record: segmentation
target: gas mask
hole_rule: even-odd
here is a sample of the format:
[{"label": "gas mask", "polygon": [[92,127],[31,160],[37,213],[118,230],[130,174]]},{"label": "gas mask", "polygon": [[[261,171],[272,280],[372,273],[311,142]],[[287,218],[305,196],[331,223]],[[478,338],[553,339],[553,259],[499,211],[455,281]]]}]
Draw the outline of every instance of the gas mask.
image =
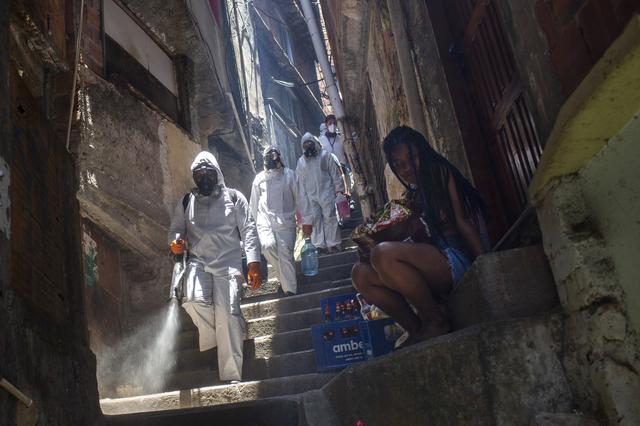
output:
[{"label": "gas mask", "polygon": [[337,130],[336,124],[332,123],[327,126],[327,133],[330,134],[335,135]]},{"label": "gas mask", "polygon": [[193,171],[193,178],[196,185],[200,194],[204,196],[208,196],[212,194],[218,183],[218,171],[214,168],[205,166],[197,169]]},{"label": "gas mask", "polygon": [[265,169],[270,170],[276,169],[281,165],[281,161],[279,152],[274,149],[275,150],[271,150],[265,155],[264,159],[264,163]]},{"label": "gas mask", "polygon": [[303,145],[303,146],[304,151],[303,152],[305,157],[309,158],[310,157],[314,157],[318,155],[318,153],[316,145],[313,141],[309,141],[308,144],[306,141]]}]

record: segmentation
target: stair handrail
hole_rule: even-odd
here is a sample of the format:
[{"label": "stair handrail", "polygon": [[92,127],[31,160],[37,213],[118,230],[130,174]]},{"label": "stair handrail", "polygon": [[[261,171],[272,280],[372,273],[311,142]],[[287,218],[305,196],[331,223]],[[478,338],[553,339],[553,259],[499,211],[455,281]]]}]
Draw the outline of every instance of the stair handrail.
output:
[{"label": "stair handrail", "polygon": [[33,404],[33,400],[27,396],[3,377],[0,376],[0,387],[6,390],[10,394],[24,404],[28,408]]}]

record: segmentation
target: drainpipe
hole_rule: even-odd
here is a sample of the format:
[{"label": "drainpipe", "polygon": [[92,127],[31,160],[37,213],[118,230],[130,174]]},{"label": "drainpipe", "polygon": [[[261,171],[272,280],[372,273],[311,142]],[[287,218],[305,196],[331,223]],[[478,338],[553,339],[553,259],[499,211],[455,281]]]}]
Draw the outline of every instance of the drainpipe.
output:
[{"label": "drainpipe", "polygon": [[317,24],[311,0],[301,0],[302,9],[317,58],[321,68],[329,97],[340,129],[345,137],[345,150],[351,164],[356,190],[360,201],[363,217],[368,218],[374,213],[373,209],[374,205],[372,201],[373,191],[368,187],[366,179],[361,166],[360,157],[356,146],[357,134],[351,127],[346,119],[343,105],[327,56],[326,50],[322,36]]},{"label": "drainpipe", "polygon": [[411,48],[404,20],[404,15],[400,0],[387,0],[387,4],[393,33],[396,50],[404,92],[409,114],[410,124],[413,128],[420,132],[426,137],[428,135],[427,128],[427,124],[423,112],[423,106],[420,98],[418,85],[415,74],[413,61],[411,55]]}]

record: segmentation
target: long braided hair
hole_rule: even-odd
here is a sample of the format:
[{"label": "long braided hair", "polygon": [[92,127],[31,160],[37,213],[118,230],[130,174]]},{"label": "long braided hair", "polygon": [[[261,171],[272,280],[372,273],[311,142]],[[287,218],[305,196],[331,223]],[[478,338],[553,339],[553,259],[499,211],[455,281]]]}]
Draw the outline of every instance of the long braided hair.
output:
[{"label": "long braided hair", "polygon": [[[478,220],[485,210],[484,204],[476,190],[457,168],[433,149],[423,135],[417,131],[407,126],[399,126],[392,130],[384,139],[383,148],[388,164],[396,176],[409,192],[419,192],[415,195],[421,198],[423,211],[422,217],[436,236],[444,240],[441,217],[443,212],[448,221],[456,221],[448,188],[449,178],[453,177],[459,197],[466,215],[475,225],[479,226]],[[416,177],[417,187],[411,185],[403,180],[394,166],[392,155],[393,148],[403,143],[408,146],[414,173]],[[419,159],[419,165],[414,160],[416,155]]]}]

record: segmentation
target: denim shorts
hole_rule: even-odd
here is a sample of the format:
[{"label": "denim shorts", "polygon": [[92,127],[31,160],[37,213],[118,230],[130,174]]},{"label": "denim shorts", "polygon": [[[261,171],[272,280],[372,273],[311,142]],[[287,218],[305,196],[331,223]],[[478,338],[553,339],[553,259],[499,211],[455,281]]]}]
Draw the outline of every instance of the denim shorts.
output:
[{"label": "denim shorts", "polygon": [[467,255],[462,251],[455,248],[449,247],[445,247],[441,248],[441,252],[446,256],[449,266],[451,273],[453,286],[454,288],[469,268],[472,265]]}]

